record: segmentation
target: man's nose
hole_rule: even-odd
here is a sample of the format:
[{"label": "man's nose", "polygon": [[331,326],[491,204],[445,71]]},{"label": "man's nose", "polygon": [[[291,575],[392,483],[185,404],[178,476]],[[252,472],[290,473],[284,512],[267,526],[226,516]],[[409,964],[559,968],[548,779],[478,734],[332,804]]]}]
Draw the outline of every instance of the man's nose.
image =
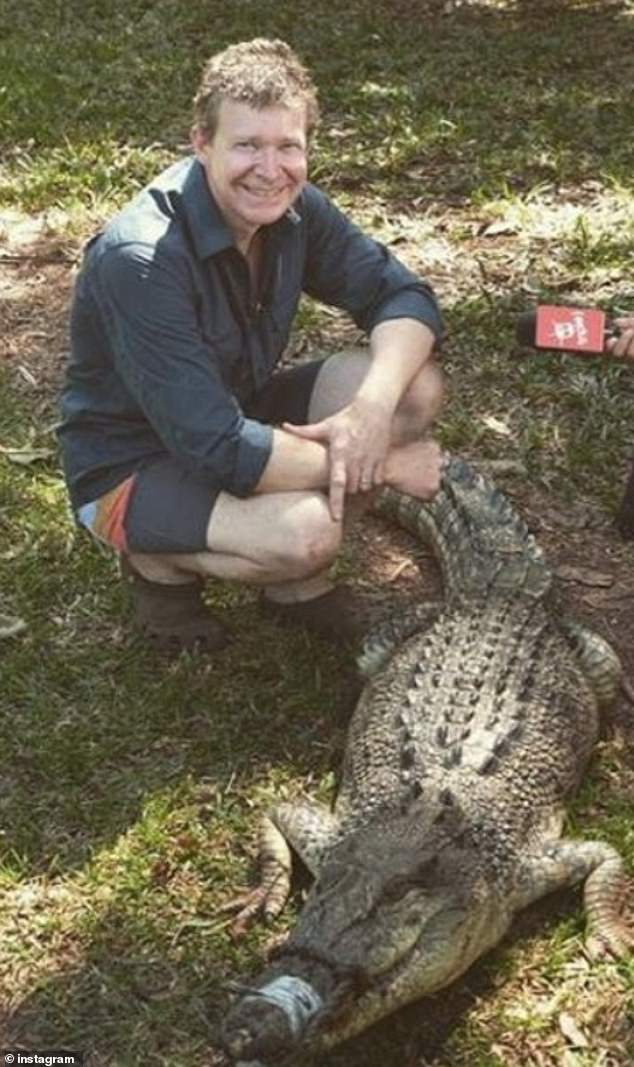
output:
[{"label": "man's nose", "polygon": [[258,153],[258,157],[256,163],[256,170],[258,174],[265,178],[272,180],[276,178],[279,172],[280,166],[279,156],[277,150],[273,147],[261,148]]}]

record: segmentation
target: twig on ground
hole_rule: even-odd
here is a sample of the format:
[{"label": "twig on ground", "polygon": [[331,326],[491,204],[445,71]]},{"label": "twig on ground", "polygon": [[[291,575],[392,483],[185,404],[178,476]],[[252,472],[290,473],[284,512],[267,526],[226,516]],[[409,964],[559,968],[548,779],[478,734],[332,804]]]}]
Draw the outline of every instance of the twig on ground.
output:
[{"label": "twig on ground", "polygon": [[18,263],[23,262],[48,263],[67,263],[71,265],[77,262],[77,257],[73,255],[69,255],[62,253],[47,254],[33,253],[7,254],[0,252],[0,263]]}]

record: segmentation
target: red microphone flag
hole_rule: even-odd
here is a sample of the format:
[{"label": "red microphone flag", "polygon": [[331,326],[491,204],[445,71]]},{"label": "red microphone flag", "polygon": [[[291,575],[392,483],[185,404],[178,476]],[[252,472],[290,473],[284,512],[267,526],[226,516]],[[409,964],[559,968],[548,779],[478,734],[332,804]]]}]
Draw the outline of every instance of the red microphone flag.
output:
[{"label": "red microphone flag", "polygon": [[535,344],[539,347],[592,354],[600,353],[604,350],[606,316],[602,310],[546,305],[538,306],[536,317]]}]

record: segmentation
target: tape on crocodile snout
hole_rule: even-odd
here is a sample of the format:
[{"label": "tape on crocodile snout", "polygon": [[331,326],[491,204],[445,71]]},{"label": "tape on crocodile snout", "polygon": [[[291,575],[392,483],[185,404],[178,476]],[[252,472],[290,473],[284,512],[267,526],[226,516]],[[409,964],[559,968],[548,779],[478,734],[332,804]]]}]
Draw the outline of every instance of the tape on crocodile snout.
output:
[{"label": "tape on crocodile snout", "polygon": [[260,999],[264,999],[280,1008],[286,1014],[292,1036],[296,1038],[301,1034],[307,1023],[322,1007],[323,1003],[322,999],[312,986],[300,978],[293,976],[283,975],[267,985],[260,988],[249,996],[255,995]]}]

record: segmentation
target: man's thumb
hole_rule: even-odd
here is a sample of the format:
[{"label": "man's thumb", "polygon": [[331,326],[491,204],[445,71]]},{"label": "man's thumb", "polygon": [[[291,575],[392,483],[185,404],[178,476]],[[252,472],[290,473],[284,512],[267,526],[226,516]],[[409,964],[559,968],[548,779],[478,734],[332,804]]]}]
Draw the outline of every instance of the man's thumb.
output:
[{"label": "man's thumb", "polygon": [[328,437],[327,428],[322,423],[299,425],[285,422],[281,425],[283,430],[304,438],[315,440],[321,440]]}]

